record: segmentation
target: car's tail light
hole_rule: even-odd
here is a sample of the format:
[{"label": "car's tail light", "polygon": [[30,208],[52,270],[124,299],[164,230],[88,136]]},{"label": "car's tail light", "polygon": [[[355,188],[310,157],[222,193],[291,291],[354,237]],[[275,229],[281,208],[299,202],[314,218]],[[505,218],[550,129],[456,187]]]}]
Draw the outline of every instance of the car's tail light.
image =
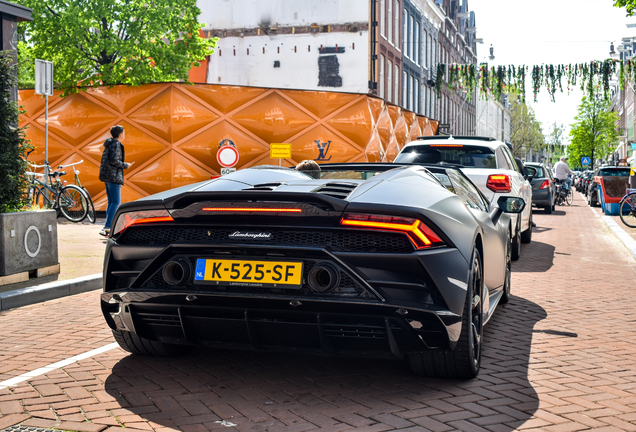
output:
[{"label": "car's tail light", "polygon": [[508,175],[489,175],[486,186],[487,188],[496,193],[509,193],[511,190],[510,179]]},{"label": "car's tail light", "polygon": [[539,189],[545,189],[550,187],[550,180],[544,180]]},{"label": "car's tail light", "polygon": [[166,222],[173,222],[174,220],[170,215],[167,210],[151,210],[149,211],[140,211],[124,213],[119,216],[115,225],[115,229],[111,232],[114,234],[119,234],[132,225]]},{"label": "car's tail light", "polygon": [[429,227],[417,219],[386,215],[345,213],[341,220],[341,225],[348,227],[384,231],[396,231],[406,233],[416,249],[422,249],[434,246],[445,244]]}]

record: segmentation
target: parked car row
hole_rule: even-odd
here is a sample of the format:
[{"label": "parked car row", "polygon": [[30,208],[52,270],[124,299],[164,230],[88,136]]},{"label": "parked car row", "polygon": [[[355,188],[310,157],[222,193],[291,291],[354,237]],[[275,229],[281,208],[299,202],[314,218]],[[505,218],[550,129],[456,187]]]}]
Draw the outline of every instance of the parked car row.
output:
[{"label": "parked car row", "polygon": [[576,174],[573,183],[578,191],[585,195],[588,205],[593,207],[598,206],[603,206],[602,210],[607,214],[617,214],[618,210],[618,203],[625,193],[629,183],[630,167],[618,166],[605,166],[597,168],[593,171],[584,171]]}]

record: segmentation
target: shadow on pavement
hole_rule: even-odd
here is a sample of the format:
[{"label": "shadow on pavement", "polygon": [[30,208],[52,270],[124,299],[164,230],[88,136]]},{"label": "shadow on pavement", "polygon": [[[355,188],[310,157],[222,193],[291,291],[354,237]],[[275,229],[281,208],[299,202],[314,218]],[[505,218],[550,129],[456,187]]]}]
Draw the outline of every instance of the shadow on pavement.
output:
[{"label": "shadow on pavement", "polygon": [[[522,244],[521,257],[518,261],[513,261],[512,268],[513,272],[546,272],[552,267],[555,253],[555,246],[546,243],[535,241],[533,241],[528,244]],[[514,293],[514,284],[512,287]]]},{"label": "shadow on pavement", "polygon": [[[427,429],[436,424],[447,423],[446,429],[459,421],[483,427],[495,424],[498,431],[512,431],[519,427],[537,411],[540,402],[528,378],[531,345],[534,324],[546,317],[544,309],[532,302],[513,296],[508,305],[500,305],[485,329],[482,369],[477,378],[470,380],[428,379],[412,375],[405,362],[398,361],[351,358],[338,358],[225,350],[196,350],[190,354],[175,358],[125,357],[114,366],[106,381],[105,390],[124,407],[148,421],[167,427],[183,427],[190,424],[189,429],[258,430],[316,430],[326,427],[330,430],[367,430],[387,427],[400,429],[418,425]],[[545,331],[541,337],[564,337]]]}]

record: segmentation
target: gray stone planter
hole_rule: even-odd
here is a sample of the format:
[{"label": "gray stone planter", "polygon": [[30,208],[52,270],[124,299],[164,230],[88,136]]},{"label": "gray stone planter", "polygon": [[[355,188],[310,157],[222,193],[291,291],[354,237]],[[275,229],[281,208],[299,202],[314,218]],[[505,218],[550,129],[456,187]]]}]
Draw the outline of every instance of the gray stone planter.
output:
[{"label": "gray stone planter", "polygon": [[42,268],[59,264],[58,255],[56,210],[44,210],[42,211],[34,211],[10,213],[0,213],[0,231],[2,235],[0,247],[0,276],[4,276]]}]

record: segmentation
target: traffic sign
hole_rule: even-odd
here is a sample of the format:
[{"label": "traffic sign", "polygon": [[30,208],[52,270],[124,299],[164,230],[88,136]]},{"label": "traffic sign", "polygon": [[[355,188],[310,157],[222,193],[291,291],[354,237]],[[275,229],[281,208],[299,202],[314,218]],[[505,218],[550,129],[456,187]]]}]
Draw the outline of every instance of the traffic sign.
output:
[{"label": "traffic sign", "polygon": [[270,143],[270,158],[274,159],[291,158],[292,154],[291,143]]},{"label": "traffic sign", "polygon": [[35,61],[35,94],[39,94],[48,96],[52,96],[54,91],[53,80],[53,62],[37,59]]},{"label": "traffic sign", "polygon": [[589,165],[591,163],[590,158],[591,157],[583,157],[581,158],[582,164],[583,165]]},{"label": "traffic sign", "polygon": [[232,145],[225,145],[218,150],[216,157],[219,164],[224,168],[231,168],[235,166],[238,162],[239,158],[239,153],[237,149]]},{"label": "traffic sign", "polygon": [[222,176],[225,175],[230,174],[236,172],[236,168],[221,168],[220,172]]}]

